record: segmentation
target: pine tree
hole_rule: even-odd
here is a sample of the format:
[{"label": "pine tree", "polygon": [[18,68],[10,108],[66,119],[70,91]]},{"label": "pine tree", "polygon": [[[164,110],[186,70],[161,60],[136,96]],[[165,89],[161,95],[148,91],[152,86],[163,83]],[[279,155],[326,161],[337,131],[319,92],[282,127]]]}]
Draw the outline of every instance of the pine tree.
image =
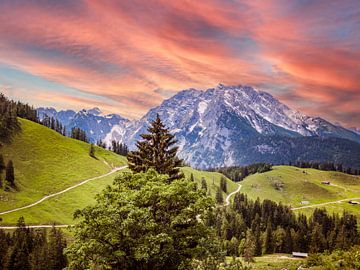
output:
[{"label": "pine tree", "polygon": [[14,169],[12,160],[9,160],[8,164],[7,162],[6,171],[6,175],[5,179],[7,182],[11,187],[15,187],[15,180]]},{"label": "pine tree", "polygon": [[202,176],[201,183],[201,189],[205,190],[206,192],[207,190],[207,183],[205,178],[203,177]]},{"label": "pine tree", "polygon": [[0,176],[6,168],[6,167],[3,156],[4,155],[0,154]]},{"label": "pine tree", "polygon": [[246,235],[244,247],[244,260],[247,262],[251,262],[255,261],[253,259],[255,252],[255,240],[254,235],[253,235],[251,230],[249,228],[246,233]]},{"label": "pine tree", "polygon": [[0,154],[0,187],[1,189],[3,185],[2,178],[2,174],[3,172],[6,168],[4,160],[2,154]]},{"label": "pine tree", "polygon": [[50,231],[49,238],[49,247],[47,260],[48,262],[48,269],[61,269],[65,268],[67,263],[66,258],[67,257],[63,254],[63,250],[66,246],[66,242],[63,237],[61,231],[56,229],[54,226]]},{"label": "pine tree", "polygon": [[216,192],[216,202],[219,204],[223,204],[224,202],[222,194],[222,191],[218,188]]},{"label": "pine tree", "polygon": [[192,172],[190,176],[190,181],[192,182],[196,181],[194,179],[194,176]]},{"label": "pine tree", "polygon": [[155,169],[159,173],[169,175],[169,181],[177,179],[183,178],[183,174],[179,168],[182,164],[182,160],[178,159],[176,155],[177,153],[178,147],[172,146],[177,142],[172,134],[166,129],[158,114],[156,118],[147,130],[150,133],[141,135],[142,140],[136,143],[138,150],[128,153],[128,164],[130,169],[135,173],[144,172],[151,168]]},{"label": "pine tree", "polygon": [[225,177],[222,176],[220,181],[220,185],[221,189],[224,193],[227,193],[227,183]]},{"label": "pine tree", "polygon": [[267,225],[265,233],[264,246],[264,252],[265,254],[269,254],[273,253],[274,249],[273,242],[273,232],[272,225],[270,220],[269,218]]},{"label": "pine tree", "polygon": [[95,149],[93,144],[90,145],[89,153],[90,157],[95,158]]}]

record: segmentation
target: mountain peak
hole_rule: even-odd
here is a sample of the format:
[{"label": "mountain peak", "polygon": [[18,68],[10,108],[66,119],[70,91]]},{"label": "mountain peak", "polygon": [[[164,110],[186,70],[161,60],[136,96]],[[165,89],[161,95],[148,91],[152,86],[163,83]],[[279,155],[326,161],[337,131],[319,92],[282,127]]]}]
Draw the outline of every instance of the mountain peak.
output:
[{"label": "mountain peak", "polygon": [[91,114],[92,114],[97,116],[102,114],[102,111],[97,107],[95,107],[86,111]]}]

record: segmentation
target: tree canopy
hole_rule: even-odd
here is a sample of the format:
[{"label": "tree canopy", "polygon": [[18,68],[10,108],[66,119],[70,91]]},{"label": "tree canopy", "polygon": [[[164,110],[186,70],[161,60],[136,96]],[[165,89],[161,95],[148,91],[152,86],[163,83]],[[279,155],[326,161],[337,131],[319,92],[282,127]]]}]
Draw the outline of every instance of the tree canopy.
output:
[{"label": "tree canopy", "polygon": [[176,155],[179,148],[173,145],[177,142],[174,137],[164,125],[158,114],[156,118],[147,130],[150,133],[141,135],[142,140],[138,141],[136,145],[139,150],[130,152],[127,157],[129,168],[134,172],[145,172],[151,168],[155,169],[158,173],[169,175],[169,180],[179,179],[183,178],[183,175],[179,168],[182,164],[182,160],[178,159]]},{"label": "tree canopy", "polygon": [[75,227],[75,240],[67,249],[67,254],[70,260],[69,269],[164,269],[188,269],[194,258],[200,258],[206,254],[208,248],[204,244],[209,245],[208,241],[214,230],[203,222],[211,213],[214,206],[213,200],[202,191],[194,190],[193,183],[184,179],[168,182],[168,176],[158,174],[155,170],[151,169],[145,173],[139,173],[135,174],[125,173],[114,181],[114,185],[110,186],[97,196],[97,203],[75,213],[75,217],[82,219]]}]

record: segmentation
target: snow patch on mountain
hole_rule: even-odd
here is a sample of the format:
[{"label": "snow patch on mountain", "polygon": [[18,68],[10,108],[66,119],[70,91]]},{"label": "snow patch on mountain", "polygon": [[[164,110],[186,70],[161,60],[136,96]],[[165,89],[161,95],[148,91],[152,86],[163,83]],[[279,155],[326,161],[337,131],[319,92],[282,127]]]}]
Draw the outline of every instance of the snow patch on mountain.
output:
[{"label": "snow patch on mountain", "polygon": [[203,168],[210,167],[238,165],[246,162],[245,156],[256,155],[267,157],[277,154],[280,148],[275,147],[276,141],[274,141],[273,136],[284,138],[310,137],[312,136],[344,138],[360,142],[360,137],[353,132],[334,125],[321,118],[308,116],[291,109],[268,93],[261,91],[249,86],[227,86],[220,84],[216,87],[205,90],[187,89],[166,100],[159,106],[150,110],[146,115],[139,120],[113,126],[110,132],[105,136],[105,141],[109,143],[113,139],[126,143],[131,149],[135,149],[135,142],[140,139],[140,134],[145,133],[148,125],[159,114],[167,128],[177,137],[179,149],[179,156],[193,166]]}]

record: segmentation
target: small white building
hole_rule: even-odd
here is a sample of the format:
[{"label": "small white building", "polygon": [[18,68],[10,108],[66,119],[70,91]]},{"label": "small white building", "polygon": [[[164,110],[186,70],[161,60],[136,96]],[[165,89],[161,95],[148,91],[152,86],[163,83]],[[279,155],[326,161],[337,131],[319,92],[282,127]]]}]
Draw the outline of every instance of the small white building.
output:
[{"label": "small white building", "polygon": [[308,201],[301,201],[302,202],[299,204],[303,205],[307,205],[311,203]]},{"label": "small white building", "polygon": [[296,252],[292,252],[292,256],[298,258],[307,258],[308,257],[308,253]]}]

